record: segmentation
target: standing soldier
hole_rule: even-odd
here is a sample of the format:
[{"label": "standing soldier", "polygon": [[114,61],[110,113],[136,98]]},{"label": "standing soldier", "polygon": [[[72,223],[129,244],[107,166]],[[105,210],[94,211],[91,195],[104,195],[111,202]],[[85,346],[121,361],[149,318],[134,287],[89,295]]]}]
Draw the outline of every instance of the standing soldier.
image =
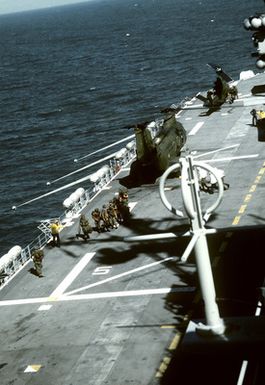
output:
[{"label": "standing soldier", "polygon": [[118,228],[117,215],[117,213],[115,209],[114,205],[112,201],[110,201],[107,208],[109,219],[110,223],[113,228]]},{"label": "standing soldier", "polygon": [[115,193],[115,195],[112,201],[113,202],[113,206],[116,213],[117,221],[118,223],[122,223],[123,219],[121,214],[120,207],[119,194],[117,193]]},{"label": "standing soldier", "polygon": [[119,197],[121,201],[124,205],[128,206],[128,193],[127,189],[120,189],[119,192]]},{"label": "standing soldier", "polygon": [[43,250],[39,249],[34,249],[31,256],[32,257],[36,274],[39,276],[37,277],[43,277],[42,272],[42,261],[44,257],[44,255]]},{"label": "standing soldier", "polygon": [[79,232],[78,236],[81,232],[82,230],[83,234],[83,238],[86,242],[90,237],[90,235],[89,235],[92,231],[92,227],[91,227],[87,218],[86,218],[84,214],[81,214],[79,225]]},{"label": "standing soldier", "polygon": [[119,192],[119,203],[118,207],[121,213],[123,220],[127,220],[130,214],[129,207],[128,194],[127,189],[120,189]]},{"label": "standing soldier", "polygon": [[252,125],[255,126],[257,125],[257,118],[258,120],[257,116],[257,112],[256,109],[252,109],[250,112],[250,113],[252,116]]},{"label": "standing soldier", "polygon": [[50,227],[53,240],[53,244],[56,246],[60,247],[60,241],[59,232],[62,227],[59,223],[59,221],[57,220],[53,223],[52,223]]},{"label": "standing soldier", "polygon": [[101,232],[101,216],[100,212],[98,208],[97,208],[93,210],[91,214],[95,224],[95,227],[96,231]]},{"label": "standing soldier", "polygon": [[232,104],[236,98],[237,100],[238,98],[238,90],[236,86],[232,86],[231,87],[230,86],[228,91],[229,97],[229,103]]},{"label": "standing soldier", "polygon": [[104,227],[106,231],[110,231],[111,226],[112,227],[110,223],[109,216],[107,208],[106,204],[105,206],[104,204],[101,212],[101,219],[102,217]]}]

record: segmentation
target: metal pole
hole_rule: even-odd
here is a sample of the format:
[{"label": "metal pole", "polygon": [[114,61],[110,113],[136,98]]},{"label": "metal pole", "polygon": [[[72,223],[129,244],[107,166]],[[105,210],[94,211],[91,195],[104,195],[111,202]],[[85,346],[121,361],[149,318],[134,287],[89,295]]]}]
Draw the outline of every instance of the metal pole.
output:
[{"label": "metal pole", "polygon": [[[193,162],[192,156],[188,156],[179,160],[179,164],[171,165],[165,172],[160,179],[160,195],[163,203],[167,209],[178,216],[183,217],[183,213],[171,205],[168,201],[164,192],[165,182],[170,173],[181,167],[181,189],[184,206],[191,223],[191,228],[190,233],[193,237],[182,257],[185,262],[191,251],[192,246],[194,246],[195,255],[199,281],[200,282],[201,292],[205,307],[206,325],[202,324],[197,325],[197,331],[202,334],[210,334],[219,335],[224,333],[225,329],[222,318],[220,318],[219,311],[216,301],[216,295],[208,248],[206,234],[216,230],[209,230],[205,229],[204,224],[211,214],[219,205],[222,199],[223,193],[223,182],[212,166],[197,161]],[[204,217],[201,209],[199,191],[199,183],[197,169],[198,167],[204,169],[212,174],[216,178],[219,190],[216,202],[206,210]],[[139,237],[131,237],[129,240],[139,239]],[[169,236],[166,233],[164,238]],[[161,236],[156,234],[156,237]]]},{"label": "metal pole", "polygon": [[223,322],[219,314],[219,310],[216,301],[216,295],[212,271],[210,261],[207,242],[205,234],[202,231],[196,243],[194,248],[197,268],[201,291],[201,292],[205,307],[206,325],[199,324],[198,331],[212,332],[214,334],[223,334],[224,330],[225,330]]},{"label": "metal pole", "polygon": [[200,203],[198,179],[197,173],[192,162],[192,158],[188,155],[188,164],[185,165],[186,161],[184,162],[184,166],[188,167],[188,185],[190,190],[191,198],[190,203],[191,201],[193,206],[192,210],[197,213],[191,220],[192,227],[194,235],[198,236],[197,242],[195,244],[194,248],[197,268],[201,291],[201,292],[205,307],[206,325],[201,324],[197,327],[198,332],[202,332],[216,334],[223,334],[225,329],[222,319],[220,318],[219,311],[216,301],[216,295],[213,277],[210,260],[206,236]]}]

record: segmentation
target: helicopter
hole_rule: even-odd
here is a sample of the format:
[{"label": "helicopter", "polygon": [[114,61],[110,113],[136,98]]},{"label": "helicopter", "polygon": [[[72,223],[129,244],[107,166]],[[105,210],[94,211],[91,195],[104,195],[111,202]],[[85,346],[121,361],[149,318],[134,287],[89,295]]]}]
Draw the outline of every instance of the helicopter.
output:
[{"label": "helicopter", "polygon": [[128,187],[135,185],[140,185],[145,183],[149,184],[153,184],[158,177],[162,175],[165,170],[170,166],[172,162],[177,160],[185,143],[186,143],[187,135],[185,130],[182,124],[176,120],[175,111],[168,109],[165,117],[159,121],[156,121],[139,123],[134,126],[134,130],[136,143],[136,159],[131,165],[130,172],[128,177],[123,178],[122,183]]},{"label": "helicopter", "polygon": [[231,84],[234,80],[227,74],[226,74],[220,66],[212,63],[208,63],[208,66],[214,69],[216,73],[217,77],[215,81],[214,85],[212,89],[208,90],[206,97],[198,93],[195,97],[204,102],[204,107],[208,107],[209,109],[206,115],[208,115],[220,109],[221,106],[226,102],[232,104],[238,96],[238,92],[236,86]]}]

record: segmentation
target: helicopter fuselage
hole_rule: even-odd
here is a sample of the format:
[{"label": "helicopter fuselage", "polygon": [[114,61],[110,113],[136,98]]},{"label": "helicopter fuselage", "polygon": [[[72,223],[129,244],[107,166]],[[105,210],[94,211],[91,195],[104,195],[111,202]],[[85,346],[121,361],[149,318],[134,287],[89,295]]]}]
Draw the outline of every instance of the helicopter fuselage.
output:
[{"label": "helicopter fuselage", "polygon": [[130,175],[134,180],[153,183],[158,176],[159,176],[169,167],[172,162],[177,160],[186,141],[186,132],[182,124],[177,121],[174,114],[171,114],[164,119],[159,127],[151,123],[151,124],[138,125],[134,128],[136,140],[136,149],[137,159],[132,165]]}]

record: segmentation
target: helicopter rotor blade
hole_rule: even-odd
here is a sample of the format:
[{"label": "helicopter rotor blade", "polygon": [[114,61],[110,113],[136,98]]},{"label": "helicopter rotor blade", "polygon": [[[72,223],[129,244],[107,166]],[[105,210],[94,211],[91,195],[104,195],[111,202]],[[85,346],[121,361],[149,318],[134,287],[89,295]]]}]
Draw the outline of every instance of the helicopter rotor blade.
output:
[{"label": "helicopter rotor blade", "polygon": [[54,194],[58,192],[73,186],[89,179],[91,175],[89,175],[87,176],[82,178],[68,184],[60,187],[56,189],[46,193],[34,198],[27,201],[17,206],[12,206],[12,209],[15,210],[19,207],[26,205],[27,205],[33,202],[41,199]]},{"label": "helicopter rotor blade", "polygon": [[51,181],[47,182],[47,185],[50,185],[58,181],[75,174],[86,169],[103,162],[106,160],[113,158],[115,156],[116,152],[109,155],[94,162],[80,168],[65,175]]},{"label": "helicopter rotor blade", "polygon": [[132,134],[134,135],[131,135],[118,141],[104,147],[86,155],[82,157],[74,159],[74,162],[77,162],[93,155],[100,152],[110,148],[116,145],[133,138],[136,135]]}]

